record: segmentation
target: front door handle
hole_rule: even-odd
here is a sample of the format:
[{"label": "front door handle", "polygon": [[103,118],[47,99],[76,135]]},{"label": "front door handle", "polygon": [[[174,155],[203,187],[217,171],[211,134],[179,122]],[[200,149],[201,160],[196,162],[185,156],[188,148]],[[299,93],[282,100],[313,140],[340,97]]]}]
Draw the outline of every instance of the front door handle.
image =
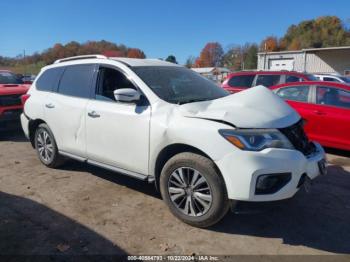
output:
[{"label": "front door handle", "polygon": [[53,109],[51,108],[55,108],[55,105],[51,103],[47,104],[45,104],[46,108]]},{"label": "front door handle", "polygon": [[92,112],[88,112],[88,116],[92,118],[98,118],[101,116],[95,111],[90,111]]}]

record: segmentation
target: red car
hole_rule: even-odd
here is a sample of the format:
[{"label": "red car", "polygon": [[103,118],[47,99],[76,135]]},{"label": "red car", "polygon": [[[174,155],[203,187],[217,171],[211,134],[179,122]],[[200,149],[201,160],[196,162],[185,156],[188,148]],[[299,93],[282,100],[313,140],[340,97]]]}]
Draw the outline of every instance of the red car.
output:
[{"label": "red car", "polygon": [[350,86],[344,84],[333,82],[309,81],[311,82],[301,82],[278,85],[271,88],[275,93],[284,99],[306,120],[305,129],[310,139],[317,141],[324,146],[347,150],[350,150]]},{"label": "red car", "polygon": [[243,90],[254,86],[261,85],[268,87],[274,86],[279,84],[295,82],[308,81],[313,81],[317,79],[313,76],[308,74],[300,73],[292,71],[241,71],[243,72],[238,72],[230,74],[222,84],[223,88],[232,93],[238,92]]},{"label": "red car", "polygon": [[0,130],[6,130],[11,129],[20,125],[19,119],[23,108],[21,101],[21,96],[27,92],[30,85],[24,84],[22,80],[17,77],[16,75],[9,71],[5,70],[0,70]]}]

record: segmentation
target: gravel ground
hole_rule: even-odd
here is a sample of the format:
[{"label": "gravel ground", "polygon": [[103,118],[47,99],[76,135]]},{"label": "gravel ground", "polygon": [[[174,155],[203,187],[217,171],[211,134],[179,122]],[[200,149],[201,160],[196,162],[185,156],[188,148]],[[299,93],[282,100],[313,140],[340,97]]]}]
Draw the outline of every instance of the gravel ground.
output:
[{"label": "gravel ground", "polygon": [[181,254],[185,255],[196,254],[222,255],[227,254],[270,254],[330,254],[335,253],[350,254],[350,154],[333,150],[328,153],[329,166],[327,175],[316,179],[309,193],[300,190],[293,199],[271,203],[239,203],[235,212],[227,215],[221,223],[209,229],[199,229],[183,224],[171,215],[152,185],[71,160],[60,169],[54,170],[44,167],[38,160],[35,152],[20,132],[8,134],[0,134],[0,254]]}]

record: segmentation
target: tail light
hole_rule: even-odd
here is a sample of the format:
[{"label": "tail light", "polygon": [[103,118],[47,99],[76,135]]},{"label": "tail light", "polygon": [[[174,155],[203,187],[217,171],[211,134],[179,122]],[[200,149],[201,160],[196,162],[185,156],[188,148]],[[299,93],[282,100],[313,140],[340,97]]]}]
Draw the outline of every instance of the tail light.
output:
[{"label": "tail light", "polygon": [[31,94],[25,94],[21,96],[21,101],[23,106],[24,106],[26,101],[29,99],[30,95]]}]

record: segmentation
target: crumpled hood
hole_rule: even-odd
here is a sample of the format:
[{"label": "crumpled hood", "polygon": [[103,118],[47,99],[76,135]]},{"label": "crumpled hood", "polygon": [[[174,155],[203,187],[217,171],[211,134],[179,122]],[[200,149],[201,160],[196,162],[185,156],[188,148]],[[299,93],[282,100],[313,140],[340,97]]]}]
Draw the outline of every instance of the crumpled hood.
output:
[{"label": "crumpled hood", "polygon": [[186,117],[201,118],[226,122],[240,128],[283,128],[291,125],[297,122],[300,118],[299,114],[293,109],[282,99],[268,89],[263,86],[258,86],[215,100],[191,103],[185,104],[179,107],[181,114]]}]

